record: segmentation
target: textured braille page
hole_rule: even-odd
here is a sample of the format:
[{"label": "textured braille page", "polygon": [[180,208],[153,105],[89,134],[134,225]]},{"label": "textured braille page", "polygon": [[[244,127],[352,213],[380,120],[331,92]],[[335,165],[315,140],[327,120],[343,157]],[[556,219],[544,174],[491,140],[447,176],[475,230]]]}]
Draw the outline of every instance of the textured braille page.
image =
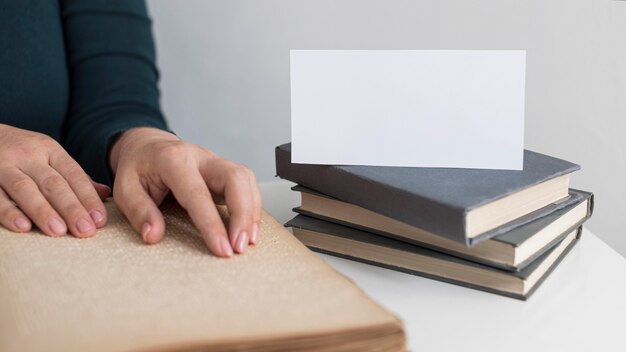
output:
[{"label": "textured braille page", "polygon": [[106,201],[110,223],[91,239],[79,239],[71,237],[51,238],[36,232],[18,235],[0,227],[0,351],[212,351],[238,349],[244,351],[301,350],[360,350],[393,351],[404,350],[405,340],[401,322],[367,297],[363,292],[308,250],[267,213],[263,214],[259,244],[250,247],[246,254],[227,259],[216,258],[210,254],[183,210],[172,202],[162,206],[167,226],[165,239],[157,245],[145,245],[110,201]]}]

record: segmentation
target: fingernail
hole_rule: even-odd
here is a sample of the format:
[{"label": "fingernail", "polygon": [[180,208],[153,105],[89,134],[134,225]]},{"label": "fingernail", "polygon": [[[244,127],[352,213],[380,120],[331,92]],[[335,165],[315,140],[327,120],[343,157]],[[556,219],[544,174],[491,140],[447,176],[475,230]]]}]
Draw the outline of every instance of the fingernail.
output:
[{"label": "fingernail", "polygon": [[76,225],[77,229],[82,233],[86,233],[91,231],[94,229],[93,228],[92,224],[88,221],[82,218],[81,218],[77,220]]},{"label": "fingernail", "polygon": [[90,215],[93,221],[97,224],[98,224],[104,221],[104,216],[102,212],[98,210],[92,210],[90,213]]},{"label": "fingernail", "polygon": [[15,218],[14,223],[17,228],[21,231],[27,231],[29,230],[31,225],[29,220],[23,217],[19,216],[20,217]]},{"label": "fingernail", "polygon": [[224,238],[221,242],[222,244],[222,249],[224,254],[228,257],[230,257],[234,255],[233,250],[228,240]]},{"label": "fingernail", "polygon": [[57,218],[53,218],[48,221],[48,225],[50,229],[54,234],[59,235],[64,235],[67,233],[67,229],[64,223],[58,219]]},{"label": "fingernail", "polygon": [[251,241],[254,245],[256,243],[258,238],[258,234],[259,228],[257,223],[254,223],[253,225]]},{"label": "fingernail", "polygon": [[142,229],[142,237],[145,242],[148,242],[148,235],[151,229],[151,225],[147,222],[143,224]]},{"label": "fingernail", "polygon": [[240,234],[236,243],[236,250],[240,253],[244,253],[246,249],[249,239],[248,235],[246,231],[241,231]]}]

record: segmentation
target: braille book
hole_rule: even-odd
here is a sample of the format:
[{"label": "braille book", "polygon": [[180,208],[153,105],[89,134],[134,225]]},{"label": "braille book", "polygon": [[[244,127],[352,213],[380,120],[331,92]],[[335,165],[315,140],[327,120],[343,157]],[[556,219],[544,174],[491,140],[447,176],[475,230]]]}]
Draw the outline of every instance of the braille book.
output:
[{"label": "braille book", "polygon": [[[107,205],[109,223],[92,238],[80,240],[69,235],[54,239],[35,231],[23,234],[13,233],[0,227],[0,352],[55,351],[332,351],[405,351],[405,335],[401,321],[370,299],[349,280],[338,273],[304,246],[268,214],[263,214],[259,241],[244,254],[225,259],[210,255],[201,237],[182,208],[172,201],[161,207],[166,221],[166,233],[163,241],[155,245],[145,245],[110,199]],[[228,217],[226,209],[220,206],[219,211],[226,221]]]}]

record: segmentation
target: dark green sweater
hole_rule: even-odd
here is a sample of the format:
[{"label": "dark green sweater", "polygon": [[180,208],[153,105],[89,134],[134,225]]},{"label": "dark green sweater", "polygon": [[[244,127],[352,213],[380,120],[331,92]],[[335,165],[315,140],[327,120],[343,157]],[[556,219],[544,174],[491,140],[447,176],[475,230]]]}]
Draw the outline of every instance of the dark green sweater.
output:
[{"label": "dark green sweater", "polygon": [[158,74],[155,64],[155,53],[150,23],[144,1],[124,0],[110,1],[100,0],[1,0],[0,5],[0,123],[44,133],[59,141],[93,179],[111,185],[111,180],[106,158],[111,141],[121,132],[132,127],[148,126],[167,129],[159,107]]}]

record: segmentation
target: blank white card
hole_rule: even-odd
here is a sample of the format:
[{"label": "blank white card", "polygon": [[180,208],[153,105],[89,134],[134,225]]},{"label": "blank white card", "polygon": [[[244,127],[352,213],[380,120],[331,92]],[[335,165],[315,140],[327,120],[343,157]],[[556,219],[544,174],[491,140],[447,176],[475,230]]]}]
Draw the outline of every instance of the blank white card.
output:
[{"label": "blank white card", "polygon": [[525,69],[526,52],[521,50],[291,50],[291,95],[292,163],[356,165],[442,167],[522,170],[523,165]]}]

